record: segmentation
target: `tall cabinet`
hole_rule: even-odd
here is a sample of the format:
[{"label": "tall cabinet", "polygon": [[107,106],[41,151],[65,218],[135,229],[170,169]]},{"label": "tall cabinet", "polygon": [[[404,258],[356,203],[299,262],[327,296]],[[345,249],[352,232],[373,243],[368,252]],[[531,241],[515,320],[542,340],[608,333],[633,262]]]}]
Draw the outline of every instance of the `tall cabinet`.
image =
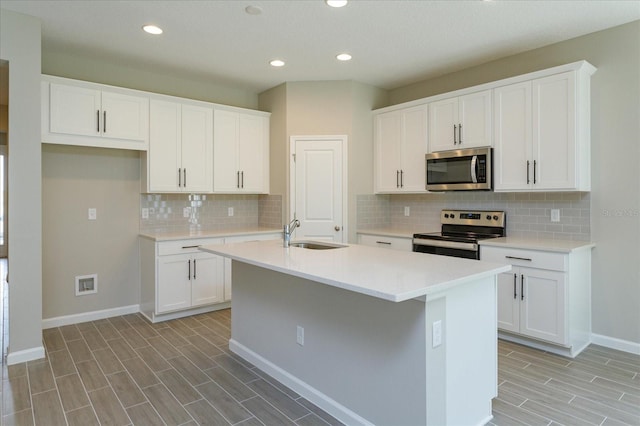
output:
[{"label": "tall cabinet", "polygon": [[590,138],[589,133],[590,77],[595,71],[594,67],[585,62],[576,69],[499,87],[494,90],[494,125],[495,129],[494,172],[494,187],[496,191],[590,191]]},{"label": "tall cabinet", "polygon": [[211,192],[213,188],[213,108],[170,101],[152,99],[150,103],[150,145],[148,155],[148,176],[147,191],[152,192]]},{"label": "tall cabinet", "polygon": [[269,114],[249,113],[223,109],[215,109],[214,116],[214,175],[213,184],[215,192],[232,193],[269,193]]},{"label": "tall cabinet", "polygon": [[426,192],[425,183],[425,155],[428,151],[427,136],[427,105],[418,106],[379,113],[374,116],[374,192],[379,193],[402,193],[409,192],[413,193]]}]

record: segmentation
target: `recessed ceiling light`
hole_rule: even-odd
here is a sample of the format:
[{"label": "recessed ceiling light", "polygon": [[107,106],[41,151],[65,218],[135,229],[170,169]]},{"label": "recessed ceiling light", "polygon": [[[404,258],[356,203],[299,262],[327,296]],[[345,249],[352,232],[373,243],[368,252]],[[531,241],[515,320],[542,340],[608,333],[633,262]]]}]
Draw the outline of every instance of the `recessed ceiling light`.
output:
[{"label": "recessed ceiling light", "polygon": [[261,7],[253,5],[250,5],[245,8],[245,12],[248,14],[253,15],[259,15],[261,14],[263,10]]},{"label": "recessed ceiling light", "polygon": [[327,5],[335,8],[339,8],[344,6],[349,2],[346,0],[325,0]]},{"label": "recessed ceiling light", "polygon": [[346,53],[341,53],[336,56],[337,59],[341,61],[348,61],[352,59],[352,57],[350,54]]},{"label": "recessed ceiling light", "polygon": [[153,25],[144,25],[142,28],[144,31],[150,34],[157,35],[159,35],[163,33],[163,30],[157,26]]},{"label": "recessed ceiling light", "polygon": [[270,61],[270,65],[276,67],[281,67],[285,65],[285,63],[284,61],[277,59],[275,59]]}]

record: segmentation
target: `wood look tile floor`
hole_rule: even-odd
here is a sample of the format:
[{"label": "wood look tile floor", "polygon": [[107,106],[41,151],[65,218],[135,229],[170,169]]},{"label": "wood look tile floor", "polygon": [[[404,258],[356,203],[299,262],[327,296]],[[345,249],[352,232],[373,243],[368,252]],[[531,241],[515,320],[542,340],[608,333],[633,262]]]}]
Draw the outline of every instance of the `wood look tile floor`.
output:
[{"label": "wood look tile floor", "polygon": [[[151,325],[139,313],[45,330],[42,334],[47,358],[3,368],[2,397],[2,425],[8,425],[247,425],[338,425],[338,421],[254,367],[229,352],[230,310],[224,310]],[[576,359],[572,360],[507,342],[499,341],[499,395],[493,402],[494,418],[490,425],[640,425],[640,357],[630,354],[592,345]]]}]

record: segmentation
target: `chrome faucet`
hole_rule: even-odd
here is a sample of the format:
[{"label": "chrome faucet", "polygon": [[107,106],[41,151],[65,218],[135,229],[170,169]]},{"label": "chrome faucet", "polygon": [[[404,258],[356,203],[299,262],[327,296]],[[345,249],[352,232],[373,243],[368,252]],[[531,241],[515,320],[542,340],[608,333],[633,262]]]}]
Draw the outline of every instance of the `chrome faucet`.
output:
[{"label": "chrome faucet", "polygon": [[283,235],[283,247],[288,249],[291,238],[291,235],[295,229],[295,228],[300,226],[300,221],[294,218],[289,224],[284,226]]}]

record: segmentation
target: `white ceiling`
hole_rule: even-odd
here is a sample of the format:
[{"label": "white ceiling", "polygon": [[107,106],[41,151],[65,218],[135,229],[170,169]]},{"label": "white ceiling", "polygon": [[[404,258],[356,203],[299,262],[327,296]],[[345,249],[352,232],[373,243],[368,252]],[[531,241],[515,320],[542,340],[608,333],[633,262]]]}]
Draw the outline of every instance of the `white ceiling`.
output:
[{"label": "white ceiling", "polygon": [[[162,73],[179,73],[182,77],[204,79],[260,92],[286,81],[354,80],[387,89],[391,89],[517,53],[640,19],[640,1],[552,0],[522,1],[513,0],[459,1],[353,0],[341,9],[330,8],[321,0],[276,1],[254,0],[212,1],[100,1],[60,1],[0,0],[0,7],[38,17],[42,20],[43,49],[97,57],[134,67]],[[154,37],[142,32],[141,25],[154,22],[165,30],[163,35]],[[335,54],[350,52],[354,60],[345,63],[335,60]],[[286,61],[286,67],[274,68],[267,63],[275,57]],[[247,14],[244,7],[257,5],[263,10],[260,15]]]}]

